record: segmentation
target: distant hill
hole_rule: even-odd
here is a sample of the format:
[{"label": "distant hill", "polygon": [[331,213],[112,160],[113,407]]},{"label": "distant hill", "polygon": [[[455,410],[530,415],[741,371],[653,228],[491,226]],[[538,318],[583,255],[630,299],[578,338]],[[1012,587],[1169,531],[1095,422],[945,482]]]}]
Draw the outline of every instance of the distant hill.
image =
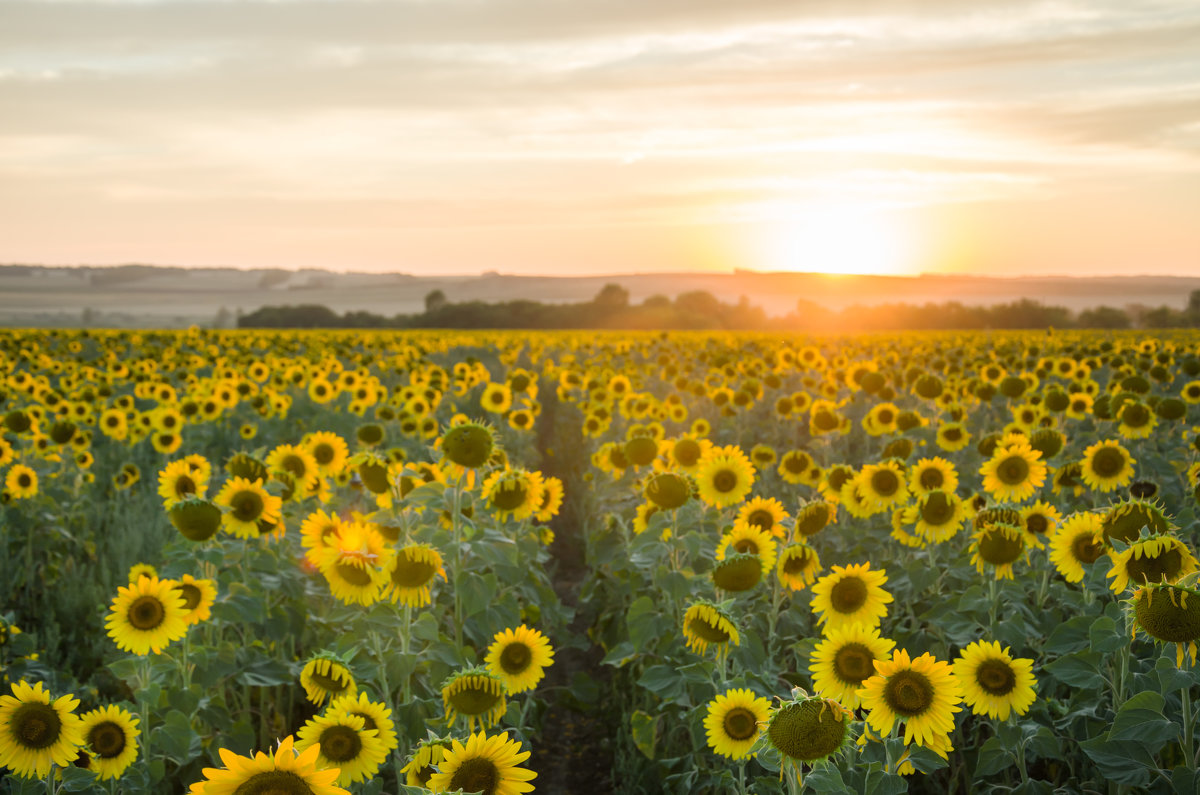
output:
[{"label": "distant hill", "polygon": [[589,301],[608,282],[622,285],[634,304],[658,294],[670,298],[689,291],[708,291],[724,302],[736,302],[742,297],[773,315],[786,315],[803,299],[835,311],[856,305],[958,301],[967,305],[985,306],[1027,298],[1077,311],[1103,305],[1183,308],[1191,291],[1200,289],[1200,277],[1041,277],[1001,278],[932,274],[913,277],[861,276],[741,271],[730,273],[655,273],[603,276],[515,276],[491,272],[475,276],[416,276],[400,273],[344,273],[309,269],[305,270],[159,267],[141,264],[115,267],[50,267],[31,265],[0,265],[0,326],[53,326],[184,327],[191,324],[233,326],[237,315],[270,305],[321,304],[337,312],[365,311],[389,316],[423,311],[425,295],[440,289],[450,302],[531,300],[549,303]]}]

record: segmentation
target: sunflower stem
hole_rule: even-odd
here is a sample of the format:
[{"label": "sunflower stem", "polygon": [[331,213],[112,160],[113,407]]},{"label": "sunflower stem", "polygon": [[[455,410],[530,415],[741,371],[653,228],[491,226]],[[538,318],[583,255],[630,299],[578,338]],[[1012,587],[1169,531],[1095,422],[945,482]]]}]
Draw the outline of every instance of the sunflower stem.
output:
[{"label": "sunflower stem", "polygon": [[1184,756],[1189,768],[1194,771],[1197,766],[1196,754],[1194,748],[1194,726],[1193,707],[1191,699],[1190,684],[1182,686],[1181,690],[1183,735],[1182,744]]},{"label": "sunflower stem", "polygon": [[55,765],[52,763],[49,768],[46,779],[46,790],[48,795],[53,795],[56,791],[54,777]]},{"label": "sunflower stem", "polygon": [[[408,604],[403,607],[403,616],[401,636],[401,645],[402,655],[407,659],[409,652],[411,625],[411,608]],[[402,684],[402,695],[404,704],[408,704],[411,700],[411,676],[405,678]]]},{"label": "sunflower stem", "polygon": [[151,664],[149,656],[144,656],[141,661],[141,668],[139,688],[139,704],[141,716],[140,730],[143,741],[142,746],[143,759],[147,767],[147,772],[150,772],[151,753],[150,738],[149,703],[145,693],[151,682]]},{"label": "sunflower stem", "polygon": [[745,761],[740,761],[738,765],[738,791],[739,795],[748,795],[745,786]]},{"label": "sunflower stem", "polygon": [[997,626],[998,594],[998,580],[994,577],[988,580],[989,588],[989,625],[990,637],[994,638],[996,634]]},{"label": "sunflower stem", "polygon": [[462,563],[461,548],[461,532],[460,511],[461,485],[459,480],[455,478],[452,490],[452,528],[454,547],[454,562],[453,573],[454,581],[452,589],[454,596],[454,623],[456,648],[461,654],[463,625],[462,614],[462,594],[459,577]]},{"label": "sunflower stem", "polygon": [[1130,638],[1131,633],[1130,618],[1126,614],[1125,621],[1125,631],[1123,635],[1125,641],[1121,649],[1119,660],[1119,666],[1117,686],[1114,690],[1113,700],[1114,704],[1114,710],[1119,710],[1125,699],[1127,681],[1129,668],[1131,643]]}]

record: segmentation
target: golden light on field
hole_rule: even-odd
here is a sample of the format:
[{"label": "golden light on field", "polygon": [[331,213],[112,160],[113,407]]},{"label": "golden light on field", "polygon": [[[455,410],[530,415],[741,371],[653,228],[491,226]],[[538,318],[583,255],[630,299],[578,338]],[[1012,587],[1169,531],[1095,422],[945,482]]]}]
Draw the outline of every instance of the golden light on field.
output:
[{"label": "golden light on field", "polygon": [[882,208],[848,203],[816,204],[787,203],[774,208],[773,220],[760,231],[761,238],[752,245],[755,251],[752,267],[757,270],[857,274],[904,275],[917,272],[915,230],[894,214]]}]

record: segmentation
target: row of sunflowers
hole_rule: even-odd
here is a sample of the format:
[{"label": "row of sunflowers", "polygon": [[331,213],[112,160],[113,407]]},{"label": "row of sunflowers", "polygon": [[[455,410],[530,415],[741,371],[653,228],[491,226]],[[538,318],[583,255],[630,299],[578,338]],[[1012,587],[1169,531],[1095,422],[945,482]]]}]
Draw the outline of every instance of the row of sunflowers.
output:
[{"label": "row of sunflowers", "polygon": [[[1198,783],[1192,695],[1200,613],[1195,536],[1200,477],[1200,339],[1197,335],[957,334],[795,339],[752,335],[217,333],[0,332],[0,478],[4,482],[0,546],[0,740],[1,792],[528,792],[551,692],[544,680],[558,648],[601,648],[599,674],[557,688],[605,688],[601,703],[613,729],[614,787],[625,792],[801,792],[1192,790]],[[558,600],[551,575],[550,545],[583,547],[589,572],[578,598],[588,634],[570,633],[574,611]]]}]

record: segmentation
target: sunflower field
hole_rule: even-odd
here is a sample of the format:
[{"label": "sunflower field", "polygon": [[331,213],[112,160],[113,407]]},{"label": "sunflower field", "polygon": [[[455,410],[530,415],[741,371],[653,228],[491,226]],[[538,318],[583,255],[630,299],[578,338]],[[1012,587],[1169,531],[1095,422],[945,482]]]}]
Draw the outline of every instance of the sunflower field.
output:
[{"label": "sunflower field", "polygon": [[[0,331],[0,793],[186,793],[216,795],[560,791],[544,765],[602,759],[611,770],[581,791],[635,793],[1200,792],[1196,659],[1200,628],[1200,563],[1195,555],[1200,497],[1200,332],[1009,332],[836,337],[688,333],[230,332],[193,329],[178,332]],[[605,729],[576,748],[554,715],[568,708]]]}]

